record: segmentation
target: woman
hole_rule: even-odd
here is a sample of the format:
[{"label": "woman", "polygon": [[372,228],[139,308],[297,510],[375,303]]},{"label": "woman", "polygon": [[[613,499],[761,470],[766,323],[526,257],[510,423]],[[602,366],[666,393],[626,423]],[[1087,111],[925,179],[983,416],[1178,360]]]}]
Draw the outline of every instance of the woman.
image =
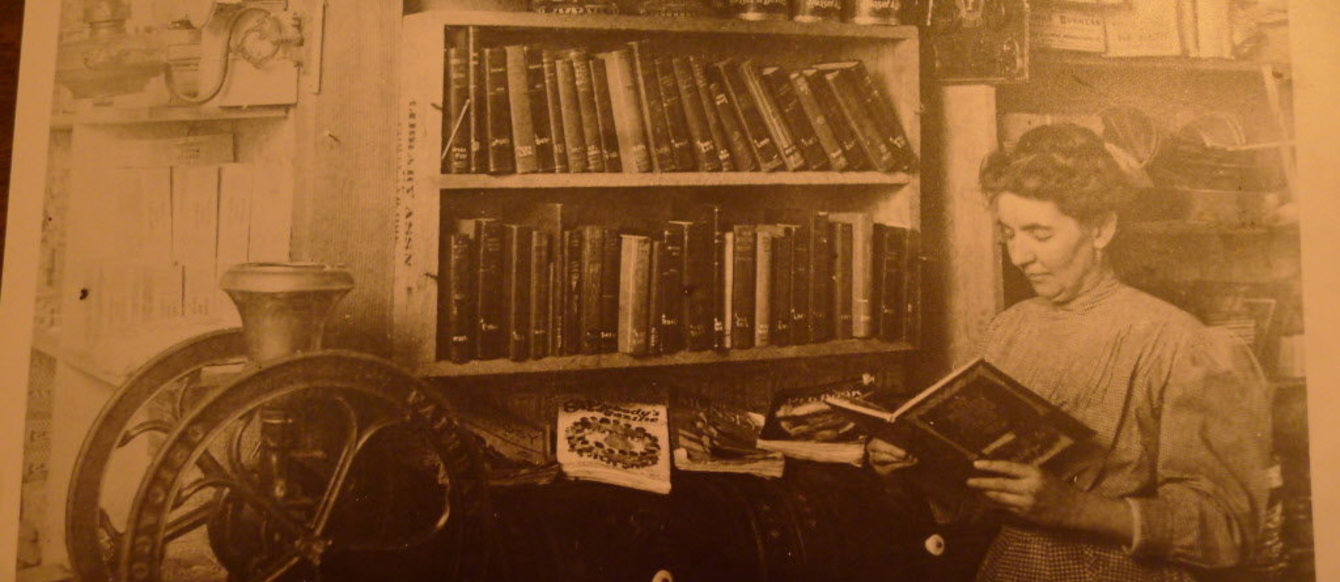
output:
[{"label": "woman", "polygon": [[[1205,327],[1187,313],[1117,281],[1106,254],[1118,226],[1117,209],[1131,196],[1132,186],[1100,138],[1087,129],[1063,123],[1026,132],[1012,152],[997,152],[987,159],[980,174],[1012,263],[1027,277],[1037,296],[999,313],[986,332],[982,355],[990,362],[1094,429],[1106,456],[1064,481],[1040,467],[1002,461],[977,461],[978,474],[967,483],[987,505],[1010,514],[977,572],[978,581],[1192,580],[1191,572],[1231,567],[1246,559],[1268,493],[1263,473],[1270,452],[1267,386],[1245,345]],[[873,440],[868,447],[871,466],[884,474],[909,463],[905,452],[888,443]]]}]

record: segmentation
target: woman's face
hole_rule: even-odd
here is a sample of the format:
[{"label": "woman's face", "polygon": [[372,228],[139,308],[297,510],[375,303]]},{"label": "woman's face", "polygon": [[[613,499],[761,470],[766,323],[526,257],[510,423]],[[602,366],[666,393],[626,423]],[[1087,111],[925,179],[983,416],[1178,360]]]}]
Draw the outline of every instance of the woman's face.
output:
[{"label": "woman's face", "polygon": [[996,198],[995,209],[997,220],[1012,263],[1022,271],[1038,295],[1055,304],[1067,303],[1097,282],[1101,271],[1100,250],[1110,237],[1110,233],[1105,235],[1100,228],[1087,227],[1078,220],[1061,212],[1054,202],[1039,200],[1003,192]]}]

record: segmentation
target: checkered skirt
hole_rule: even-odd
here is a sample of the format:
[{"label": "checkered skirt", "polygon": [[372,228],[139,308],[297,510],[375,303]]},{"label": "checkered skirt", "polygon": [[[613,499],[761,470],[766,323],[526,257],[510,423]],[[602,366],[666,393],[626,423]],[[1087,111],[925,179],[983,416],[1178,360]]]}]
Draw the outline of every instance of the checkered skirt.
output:
[{"label": "checkered skirt", "polygon": [[989,549],[976,578],[977,582],[1194,582],[1192,575],[1176,566],[1138,562],[1116,544],[1091,541],[1066,532],[1049,531],[1005,525]]}]

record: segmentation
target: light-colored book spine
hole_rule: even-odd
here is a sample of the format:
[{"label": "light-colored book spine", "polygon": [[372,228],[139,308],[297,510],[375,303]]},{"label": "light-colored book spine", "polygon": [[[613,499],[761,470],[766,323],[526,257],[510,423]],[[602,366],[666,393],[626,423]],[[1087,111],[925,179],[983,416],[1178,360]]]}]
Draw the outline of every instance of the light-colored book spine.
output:
[{"label": "light-colored book spine", "polygon": [[645,132],[641,108],[638,98],[638,87],[630,50],[623,49],[597,54],[605,63],[608,84],[623,173],[643,173],[652,171],[652,162]]},{"label": "light-colored book spine", "polygon": [[873,247],[873,218],[870,214],[853,212],[831,212],[829,216],[830,221],[848,223],[852,225],[853,241],[852,258],[853,262],[851,291],[852,297],[852,312],[853,338],[868,338],[874,335],[874,316],[872,308]]},{"label": "light-colored book spine", "polygon": [[619,352],[637,355],[647,354],[648,348],[648,328],[651,241],[645,235],[621,235],[619,275],[617,339]]},{"label": "light-colored book spine", "polygon": [[756,232],[755,292],[754,343],[756,347],[770,345],[771,289],[771,277],[773,253],[773,238],[775,234],[772,228],[767,228],[774,225],[758,225]]}]

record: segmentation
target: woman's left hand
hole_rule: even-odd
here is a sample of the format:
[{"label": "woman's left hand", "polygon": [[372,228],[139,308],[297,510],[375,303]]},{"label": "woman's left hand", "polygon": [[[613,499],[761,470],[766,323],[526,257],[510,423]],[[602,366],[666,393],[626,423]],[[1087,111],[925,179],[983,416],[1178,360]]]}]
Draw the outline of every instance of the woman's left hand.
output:
[{"label": "woman's left hand", "polygon": [[980,460],[973,463],[975,469],[996,474],[992,476],[973,477],[967,480],[967,486],[980,491],[994,505],[1033,523],[1046,526],[1069,526],[1080,508],[1082,493],[1053,475],[1036,466],[1001,460]]}]

